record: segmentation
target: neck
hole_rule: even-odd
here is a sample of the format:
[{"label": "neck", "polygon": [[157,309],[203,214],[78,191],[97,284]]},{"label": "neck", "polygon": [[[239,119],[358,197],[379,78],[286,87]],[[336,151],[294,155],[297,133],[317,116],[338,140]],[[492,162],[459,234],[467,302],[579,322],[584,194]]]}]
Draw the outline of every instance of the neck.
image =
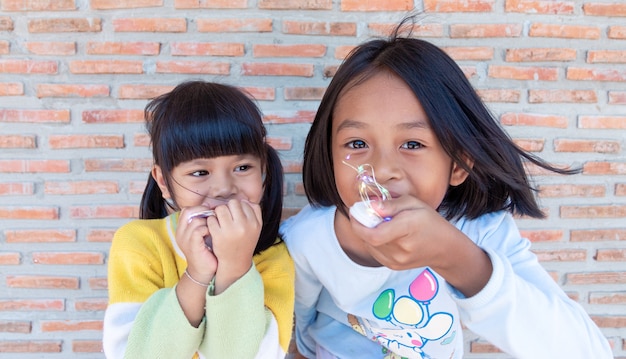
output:
[{"label": "neck", "polygon": [[335,231],[339,244],[346,255],[355,263],[363,266],[372,267],[380,267],[381,265],[368,251],[362,239],[355,234],[352,229],[352,224],[350,223],[350,219],[339,211],[336,210],[334,222]]}]

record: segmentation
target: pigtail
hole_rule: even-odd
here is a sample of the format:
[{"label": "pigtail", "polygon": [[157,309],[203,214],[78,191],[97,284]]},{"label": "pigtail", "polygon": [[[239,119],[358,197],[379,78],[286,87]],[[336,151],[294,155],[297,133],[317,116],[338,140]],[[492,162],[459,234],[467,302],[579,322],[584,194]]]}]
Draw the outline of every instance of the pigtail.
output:
[{"label": "pigtail", "polygon": [[167,210],[164,202],[162,193],[156,181],[150,173],[140,204],[139,213],[140,219],[157,219],[167,217]]},{"label": "pigtail", "polygon": [[266,143],[266,170],[264,184],[264,191],[261,203],[263,221],[263,225],[257,245],[255,250],[255,254],[259,253],[273,245],[279,236],[278,231],[282,216],[283,190],[283,170],[281,161],[276,150]]}]

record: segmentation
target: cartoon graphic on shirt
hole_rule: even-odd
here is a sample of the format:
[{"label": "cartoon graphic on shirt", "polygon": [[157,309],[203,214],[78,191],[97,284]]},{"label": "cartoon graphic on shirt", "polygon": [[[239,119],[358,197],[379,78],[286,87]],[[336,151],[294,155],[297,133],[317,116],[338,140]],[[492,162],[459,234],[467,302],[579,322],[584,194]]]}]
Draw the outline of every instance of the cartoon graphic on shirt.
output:
[{"label": "cartoon graphic on shirt", "polygon": [[[393,328],[381,328],[373,321],[349,315],[347,319],[356,331],[369,337],[373,340],[378,342],[389,350],[391,356],[385,356],[385,358],[428,358],[427,354],[422,351],[427,342],[441,339],[449,333],[453,323],[453,316],[448,312],[429,313],[430,302],[436,297],[439,287],[437,279],[431,270],[427,268],[414,279],[409,286],[408,296],[404,295],[396,298],[395,289],[387,289],[380,293],[372,307],[374,316],[394,326]],[[440,342],[441,345],[446,345],[452,342],[456,332],[452,332],[450,337]]]}]

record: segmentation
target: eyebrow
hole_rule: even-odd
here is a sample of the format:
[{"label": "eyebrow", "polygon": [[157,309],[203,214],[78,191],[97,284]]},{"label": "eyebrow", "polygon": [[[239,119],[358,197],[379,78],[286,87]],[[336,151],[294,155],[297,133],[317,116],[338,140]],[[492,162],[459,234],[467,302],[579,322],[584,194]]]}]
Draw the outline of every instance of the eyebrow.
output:
[{"label": "eyebrow", "polygon": [[[414,121],[404,122],[397,125],[398,128],[406,130],[417,128],[420,129],[429,129],[430,127],[428,121],[422,120],[416,120]],[[345,129],[351,128],[358,129],[363,129],[368,126],[362,122],[348,119],[342,122],[337,128],[336,132],[339,132]]]}]

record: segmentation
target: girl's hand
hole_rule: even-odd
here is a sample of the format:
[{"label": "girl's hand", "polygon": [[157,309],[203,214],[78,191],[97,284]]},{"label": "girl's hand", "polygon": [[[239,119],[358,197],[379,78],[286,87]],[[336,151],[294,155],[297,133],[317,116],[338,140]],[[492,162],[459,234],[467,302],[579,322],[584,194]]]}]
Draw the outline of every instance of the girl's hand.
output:
[{"label": "girl's hand", "polygon": [[262,226],[262,217],[260,205],[248,202],[232,199],[225,205],[220,205],[214,209],[216,216],[207,218],[208,227],[212,237],[212,247],[218,262],[215,286],[215,294],[219,294],[244,275],[251,268],[253,254],[259,239]]},{"label": "girl's hand", "polygon": [[203,283],[209,283],[214,276],[217,269],[217,259],[211,249],[206,246],[204,237],[210,234],[207,224],[207,219],[202,217],[195,217],[190,220],[188,219],[195,213],[208,210],[208,208],[201,206],[183,208],[179,216],[179,221],[176,232],[176,242],[184,254],[187,261],[187,269],[190,275],[196,280]]},{"label": "girl's hand", "polygon": [[484,287],[491,275],[491,263],[486,253],[459,230],[451,224],[434,209],[414,197],[405,196],[381,203],[373,203],[374,208],[383,217],[393,217],[390,221],[384,222],[372,229],[362,226],[356,221],[351,221],[354,233],[364,241],[369,253],[381,264],[395,270],[402,270],[428,266],[444,277],[452,285],[468,297],[477,293]]}]

